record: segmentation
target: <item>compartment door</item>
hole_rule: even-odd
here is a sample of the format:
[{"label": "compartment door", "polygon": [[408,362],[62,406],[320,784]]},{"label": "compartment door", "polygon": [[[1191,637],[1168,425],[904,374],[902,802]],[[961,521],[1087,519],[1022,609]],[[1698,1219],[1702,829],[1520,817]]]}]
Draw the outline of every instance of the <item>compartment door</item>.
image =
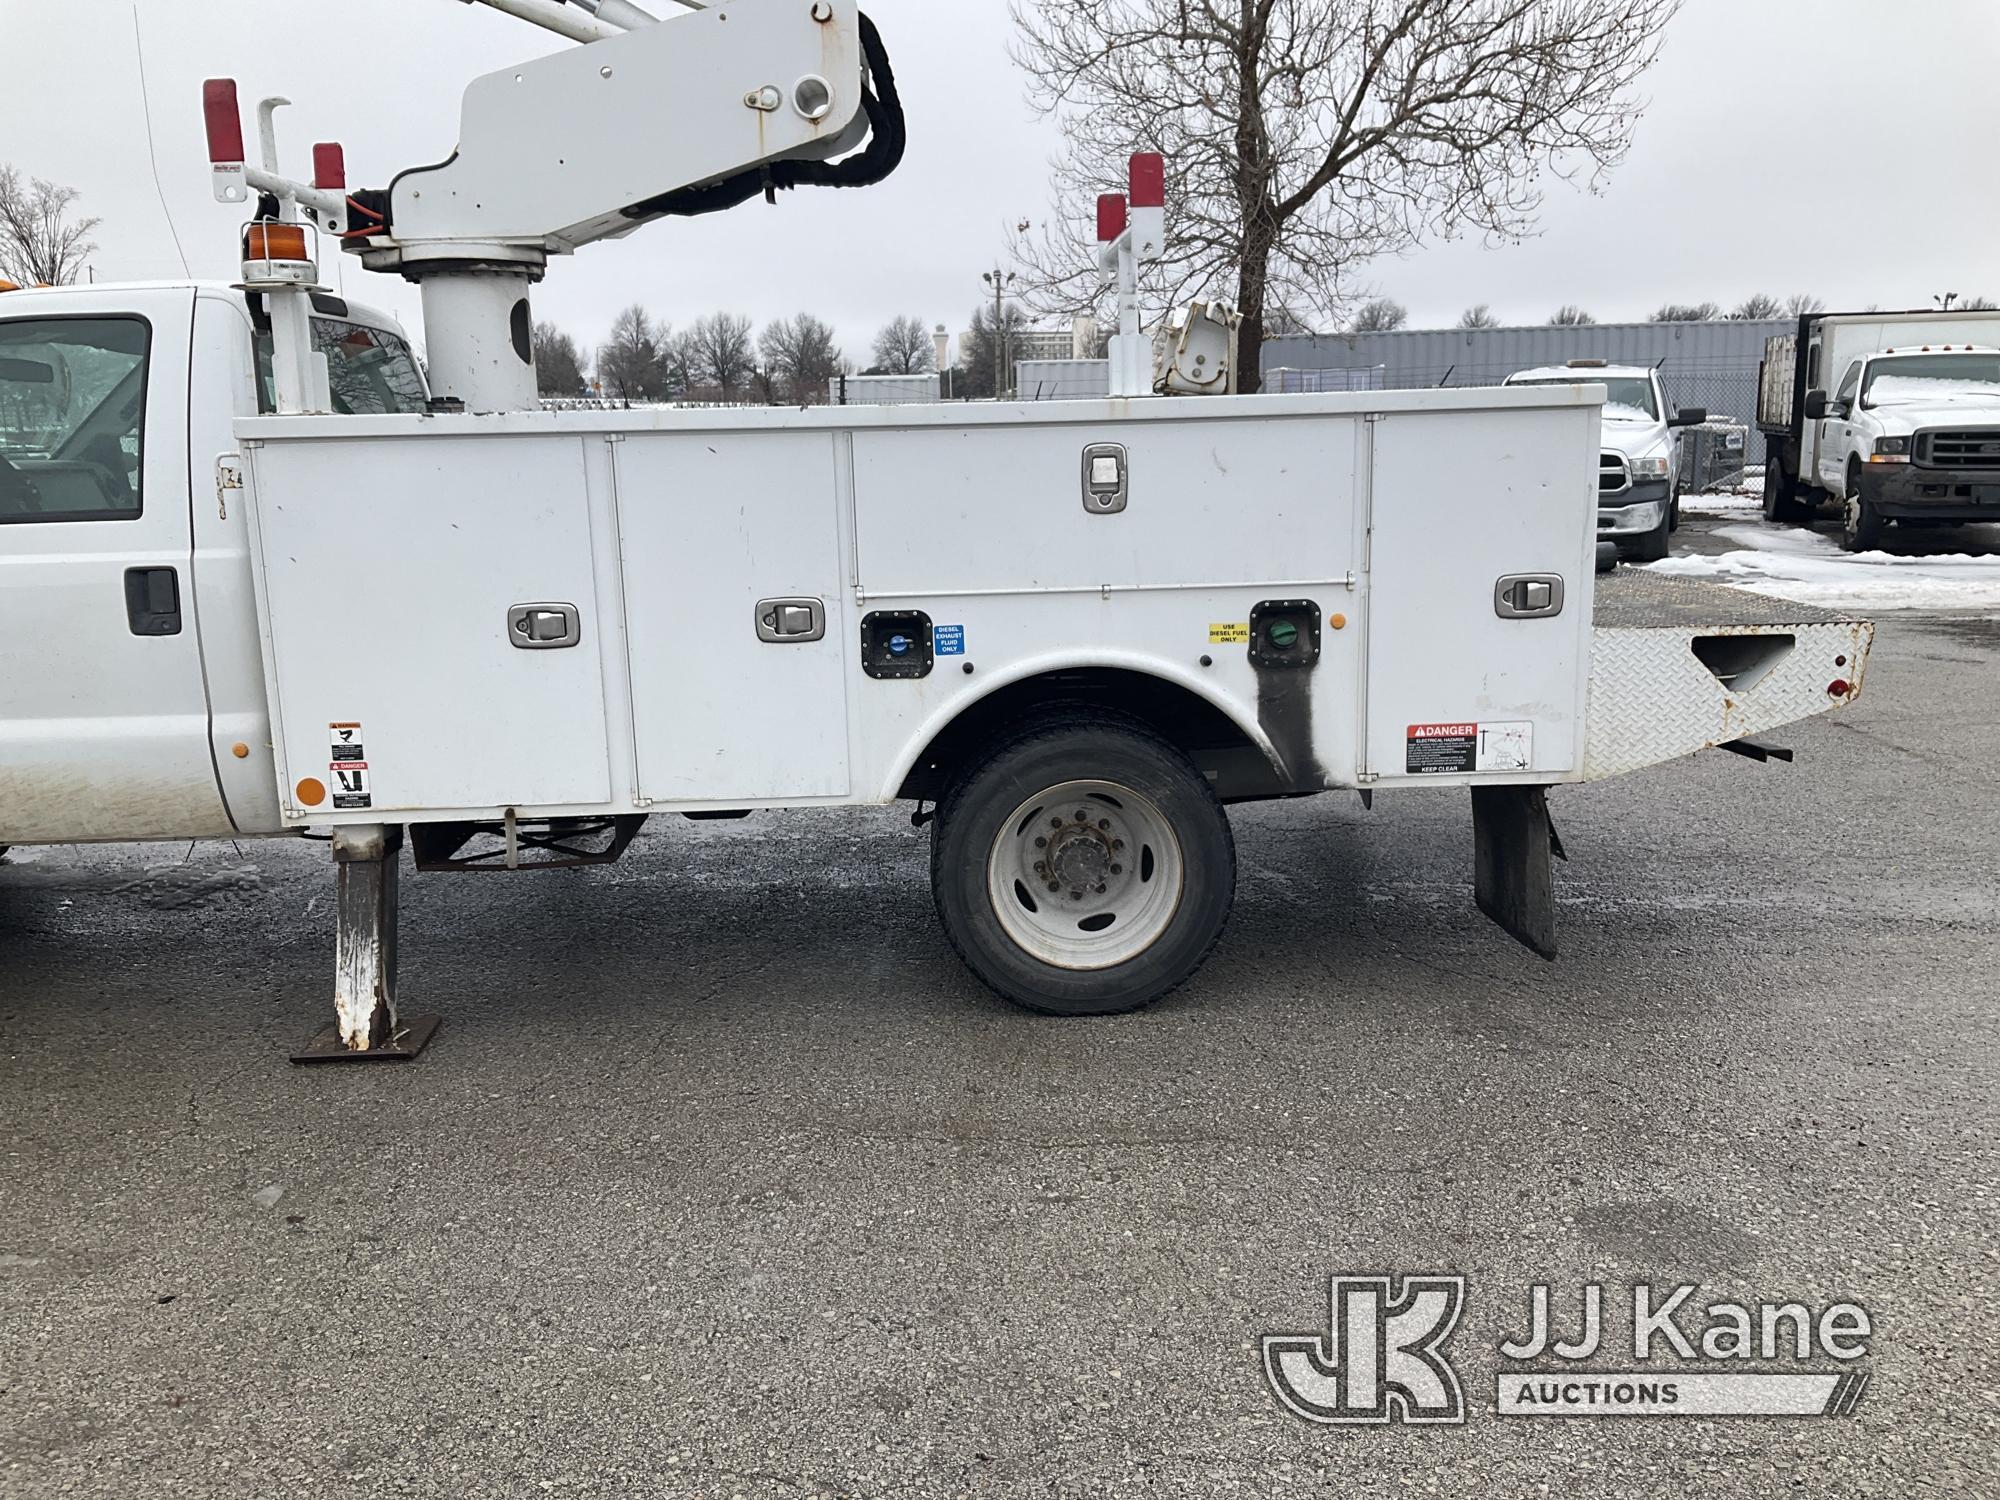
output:
[{"label": "compartment door", "polygon": [[[1452,778],[1531,781],[1563,778],[1578,769],[1594,585],[1596,475],[1599,414],[1595,407],[1387,413],[1374,422],[1367,587],[1368,664],[1364,771],[1380,781]],[[1555,578],[1562,584],[1562,608],[1507,617],[1496,602],[1496,587],[1504,577]]]},{"label": "compartment door", "polygon": [[[844,797],[851,789],[845,668],[849,629],[844,593],[834,434],[763,431],[634,435],[614,446],[640,790],[651,801],[753,806],[772,801]],[[823,631],[798,628],[816,606]],[[786,619],[761,620],[787,600]]]},{"label": "compartment door", "polygon": [[[256,496],[259,596],[273,653],[269,671],[279,723],[283,805],[300,808],[299,782],[317,779],[329,796],[304,810],[312,822],[368,822],[403,813],[595,807],[610,799],[602,652],[609,636],[595,588],[589,497],[581,445],[575,437],[428,434],[408,437],[282,438],[249,446]],[[573,610],[577,637],[570,645],[514,629],[516,611],[531,604]],[[353,419],[311,418],[328,432]],[[239,431],[254,438],[261,422],[249,421]]]}]

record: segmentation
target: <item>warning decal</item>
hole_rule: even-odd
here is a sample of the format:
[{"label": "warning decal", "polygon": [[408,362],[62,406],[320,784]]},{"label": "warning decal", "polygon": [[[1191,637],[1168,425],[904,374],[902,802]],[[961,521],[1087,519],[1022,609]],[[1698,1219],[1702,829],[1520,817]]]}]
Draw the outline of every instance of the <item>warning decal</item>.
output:
[{"label": "warning decal", "polygon": [[1490,723],[1444,723],[1409,725],[1406,742],[1406,773],[1413,775],[1527,771],[1532,765],[1533,724],[1529,722],[1498,722]]},{"label": "warning decal", "polygon": [[1208,636],[1210,644],[1246,644],[1249,640],[1249,626],[1247,622],[1240,623],[1211,623]]},{"label": "warning decal", "polygon": [[933,646],[937,656],[964,655],[966,647],[964,626],[959,624],[933,626]]},{"label": "warning decal", "polygon": [[332,785],[332,804],[336,810],[358,810],[372,807],[368,764],[360,761],[335,761],[329,768]]},{"label": "warning decal", "polygon": [[1474,770],[1478,725],[1471,723],[1411,725],[1408,730],[1406,746],[1406,770],[1408,774],[1445,774],[1469,772]]},{"label": "warning decal", "polygon": [[366,757],[362,736],[362,725],[358,722],[330,723],[330,759],[335,762],[364,761]]}]

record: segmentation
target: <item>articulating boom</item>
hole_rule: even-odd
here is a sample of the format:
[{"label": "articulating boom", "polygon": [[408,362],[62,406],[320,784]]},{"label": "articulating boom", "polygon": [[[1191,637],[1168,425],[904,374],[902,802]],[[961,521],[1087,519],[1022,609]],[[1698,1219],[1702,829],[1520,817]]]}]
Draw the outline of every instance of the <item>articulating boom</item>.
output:
[{"label": "articulating boom", "polygon": [[733,0],[664,23],[626,0],[483,0],[583,44],[476,80],[465,91],[457,149],[443,163],[403,170],[383,189],[335,193],[276,177],[265,112],[265,170],[244,172],[232,85],[209,85],[210,146],[218,199],[242,202],[245,184],[265,195],[273,218],[301,213],[332,233],[371,270],[399,274],[421,285],[433,387],[474,410],[519,409],[536,403],[526,293],[553,255],[626,234],[657,218],[712,213],[788,187],[868,185],[886,178],[902,160],[906,130],[886,49],[856,0]]}]

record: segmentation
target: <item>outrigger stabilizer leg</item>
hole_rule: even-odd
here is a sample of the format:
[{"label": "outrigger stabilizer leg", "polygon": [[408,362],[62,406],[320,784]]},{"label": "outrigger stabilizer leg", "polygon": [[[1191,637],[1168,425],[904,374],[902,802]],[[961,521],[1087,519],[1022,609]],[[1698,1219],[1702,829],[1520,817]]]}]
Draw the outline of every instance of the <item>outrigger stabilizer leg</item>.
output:
[{"label": "outrigger stabilizer leg", "polygon": [[337,875],[335,989],[336,1019],[290,1060],[296,1064],[373,1061],[408,1061],[418,1056],[440,1023],[438,1015],[399,1017],[396,1008],[398,870],[403,838],[401,827],[360,825],[335,829],[332,843]]}]

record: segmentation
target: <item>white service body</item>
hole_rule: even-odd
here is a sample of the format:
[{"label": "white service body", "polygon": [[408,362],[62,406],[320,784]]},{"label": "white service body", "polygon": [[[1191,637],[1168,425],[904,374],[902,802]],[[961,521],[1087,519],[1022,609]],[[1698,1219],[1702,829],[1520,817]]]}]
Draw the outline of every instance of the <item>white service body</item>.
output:
[{"label": "white service body", "polygon": [[[989,697],[1084,671],[1211,707],[1238,740],[1209,760],[1226,798],[1389,786],[1573,782],[1799,718],[1797,682],[1780,718],[1710,678],[1710,699],[1621,717],[1616,761],[1594,753],[1592,662],[1600,386],[926,407],[356,416],[258,416],[250,318],[241,292],[175,284],[8,294],[0,323],[120,315],[149,324],[140,513],[0,524],[0,843],[265,834],[314,825],[887,802],[905,795],[939,737]],[[934,627],[932,671],[915,679],[869,677],[858,662],[863,621],[882,611],[922,611]],[[1280,672],[1253,666],[1245,642],[1258,604],[1304,600],[1322,623],[1318,664]],[[132,634],[120,587],[126,570],[154,564],[179,571],[184,629],[163,637]],[[569,648],[523,649],[509,640],[510,609],[548,602],[575,608],[581,639]],[[332,725],[361,726],[366,800],[302,803],[301,782],[341,786]],[[759,639],[759,602],[818,600],[825,634],[810,642]],[[1559,578],[1561,607],[1529,619],[1496,613],[1496,584],[1510,574]],[[1125,449],[1123,508],[1101,510],[1083,452],[1100,443]],[[1472,727],[1481,749],[1465,767],[1441,766],[1420,739]],[[1690,628],[1656,637],[1666,668],[1689,659]],[[1818,689],[1829,668],[1800,649],[1784,670]],[[322,327],[350,339],[366,315]]]}]

